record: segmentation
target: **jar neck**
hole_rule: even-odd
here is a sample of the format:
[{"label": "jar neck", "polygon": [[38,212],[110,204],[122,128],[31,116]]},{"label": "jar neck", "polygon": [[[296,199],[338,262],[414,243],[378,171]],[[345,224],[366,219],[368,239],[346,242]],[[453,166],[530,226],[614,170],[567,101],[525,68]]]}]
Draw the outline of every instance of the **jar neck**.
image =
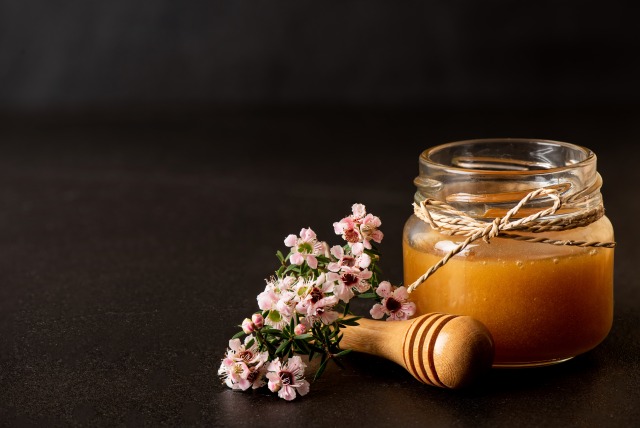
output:
[{"label": "jar neck", "polygon": [[[485,139],[455,142],[434,147],[423,152],[420,157],[420,174],[414,181],[417,188],[414,200],[418,203],[427,198],[442,201],[474,218],[495,218],[503,215],[529,193],[541,187],[556,189],[564,204],[557,215],[563,215],[593,208],[602,205],[601,187],[602,181],[596,169],[596,156],[591,150],[572,144],[546,140],[518,139]],[[550,206],[553,202],[548,196],[531,200],[520,212],[520,216],[525,216]]]}]

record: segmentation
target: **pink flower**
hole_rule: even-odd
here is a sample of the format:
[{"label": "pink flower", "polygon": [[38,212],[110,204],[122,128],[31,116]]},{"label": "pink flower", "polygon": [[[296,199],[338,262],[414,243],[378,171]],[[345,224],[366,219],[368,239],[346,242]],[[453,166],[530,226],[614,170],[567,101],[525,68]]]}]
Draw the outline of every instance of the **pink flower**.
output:
[{"label": "pink flower", "polygon": [[290,260],[291,264],[301,265],[305,260],[310,268],[317,269],[317,255],[325,255],[327,252],[327,243],[317,241],[315,232],[309,228],[303,228],[300,233],[300,237],[291,234],[286,237],[284,241],[285,245],[292,248],[292,254]]},{"label": "pink flower", "polygon": [[218,371],[218,375],[224,378],[225,383],[229,388],[245,390],[252,386],[251,382],[247,379],[251,371],[245,363],[241,361],[236,361],[229,359],[224,359]]},{"label": "pink flower", "polygon": [[273,392],[278,392],[278,396],[288,401],[293,400],[296,396],[296,392],[301,396],[306,395],[309,391],[310,385],[304,378],[304,371],[306,366],[298,355],[289,358],[284,364],[277,358],[268,365],[267,370],[268,387]]},{"label": "pink flower", "polygon": [[225,357],[235,361],[242,361],[252,366],[261,365],[268,359],[268,353],[259,351],[257,342],[254,339],[254,343],[251,346],[247,348],[248,343],[254,338],[249,336],[244,339],[244,344],[238,339],[231,339],[229,342],[229,347]]},{"label": "pink flower", "polygon": [[372,240],[380,244],[383,238],[383,233],[378,229],[381,225],[381,220],[377,217],[371,214],[367,214],[361,221],[360,231],[363,237],[363,244],[366,249],[371,249],[371,245],[369,241]]},{"label": "pink flower", "polygon": [[333,224],[335,233],[342,236],[343,239],[351,244],[361,242],[362,238],[358,225],[351,217],[346,217],[341,220]]},{"label": "pink flower", "polygon": [[333,272],[338,272],[342,269],[347,268],[358,267],[364,269],[370,265],[371,261],[370,256],[365,253],[362,253],[356,256],[345,254],[343,247],[337,245],[331,248],[331,254],[339,261],[328,264],[327,269]]},{"label": "pink flower", "polygon": [[292,288],[296,278],[288,275],[287,277],[275,279],[268,281],[264,291],[257,296],[258,305],[261,310],[268,311],[266,315],[263,319],[265,324],[280,329],[289,323],[293,312],[295,293]]},{"label": "pink flower", "polygon": [[334,294],[341,300],[348,302],[354,295],[354,289],[361,293],[367,291],[371,285],[367,280],[371,278],[372,272],[366,269],[362,270],[356,267],[343,267],[339,273],[338,282],[334,288]]},{"label": "pink flower", "polygon": [[366,209],[364,205],[355,203],[352,207],[352,214],[333,224],[335,233],[342,236],[351,246],[353,255],[360,254],[364,248],[368,249],[372,248],[370,241],[380,243],[383,238],[383,233],[378,229],[381,225],[381,220],[377,217],[366,213]]},{"label": "pink flower", "polygon": [[338,276],[334,273],[328,273],[327,275],[321,274],[317,280],[304,288],[305,292],[298,304],[296,306],[296,311],[301,314],[307,316],[312,321],[319,318],[324,324],[332,324],[340,315],[336,312],[331,310],[338,301],[338,297],[330,293],[334,292],[334,282]]},{"label": "pink flower", "polygon": [[388,316],[387,321],[398,320],[405,320],[414,315],[416,308],[415,303],[408,301],[409,295],[405,286],[395,288],[387,281],[382,281],[376,289],[376,293],[383,298],[381,304],[375,304],[370,311],[370,313],[374,319],[381,319],[384,315]]},{"label": "pink flower", "polygon": [[252,346],[247,348],[248,342],[254,338],[247,337],[243,345],[239,339],[233,339],[229,341],[229,348],[218,371],[218,375],[222,377],[225,383],[229,388],[245,390],[251,387],[255,389],[264,385],[264,364],[268,358],[268,352],[259,352],[255,340]]}]

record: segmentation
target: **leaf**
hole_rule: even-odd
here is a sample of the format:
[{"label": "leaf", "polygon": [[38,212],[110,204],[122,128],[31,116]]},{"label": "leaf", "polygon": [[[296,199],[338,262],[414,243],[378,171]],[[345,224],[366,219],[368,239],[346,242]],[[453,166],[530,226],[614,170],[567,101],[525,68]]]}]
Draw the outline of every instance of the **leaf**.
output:
[{"label": "leaf", "polygon": [[332,331],[328,338],[328,339],[332,339],[338,335],[340,331],[339,328],[336,328],[336,329]]},{"label": "leaf", "polygon": [[284,355],[286,354],[288,350],[287,348],[290,346],[291,342],[290,340],[286,340],[288,341],[283,341],[280,345],[276,350],[275,353],[279,355]]},{"label": "leaf", "polygon": [[243,332],[245,331],[241,331],[232,336],[232,339],[236,339],[241,337],[246,334]]},{"label": "leaf", "polygon": [[313,345],[310,344],[311,350],[321,354],[324,352],[324,349],[321,347]]},{"label": "leaf", "polygon": [[253,339],[250,339],[248,343],[244,346],[247,348],[250,348],[255,342],[255,338],[251,338]]},{"label": "leaf", "polygon": [[285,258],[283,254],[279,249],[276,253],[276,255],[280,262],[284,264],[285,260]]},{"label": "leaf", "polygon": [[350,304],[348,303],[346,303],[346,304],[343,311],[343,317],[347,315],[348,315],[349,311]]},{"label": "leaf", "polygon": [[347,349],[343,350],[334,355],[334,357],[341,357],[346,355],[352,352],[352,349]]},{"label": "leaf", "polygon": [[350,326],[358,326],[359,324],[357,321],[363,317],[357,316],[354,317],[339,319],[338,323],[343,325]]},{"label": "leaf", "polygon": [[310,353],[310,349],[306,342],[303,340],[294,339],[294,342],[295,344],[303,354],[308,354]]},{"label": "leaf", "polygon": [[303,334],[294,336],[294,339],[301,340],[305,340],[309,339],[313,337],[313,334],[309,333],[307,333]]},{"label": "leaf", "polygon": [[325,359],[319,367],[314,376],[313,381],[316,381],[322,374],[325,370],[327,364],[329,360],[327,359]]},{"label": "leaf", "polygon": [[[284,272],[285,274],[292,271],[296,270],[299,266],[294,264],[288,265]],[[298,271],[299,273],[299,270]]]},{"label": "leaf", "polygon": [[309,361],[311,361],[315,355],[315,352],[317,352],[313,349],[311,349],[309,353]]}]

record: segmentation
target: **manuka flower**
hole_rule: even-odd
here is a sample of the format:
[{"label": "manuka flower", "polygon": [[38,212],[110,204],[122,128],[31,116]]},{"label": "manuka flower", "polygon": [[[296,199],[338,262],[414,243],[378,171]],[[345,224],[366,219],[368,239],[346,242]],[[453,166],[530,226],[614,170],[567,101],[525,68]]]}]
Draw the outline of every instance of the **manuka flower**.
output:
[{"label": "manuka flower", "polygon": [[334,283],[330,280],[332,273],[326,274],[321,274],[318,279],[307,285],[302,288],[305,290],[296,306],[296,311],[312,321],[318,319],[326,325],[333,323],[339,316],[338,312],[332,311],[333,306],[338,302],[339,298],[335,295],[331,294],[334,290]]},{"label": "manuka flower", "polygon": [[250,347],[248,343],[253,340],[251,336],[247,336],[243,345],[239,339],[233,339],[229,341],[229,347],[218,371],[218,375],[222,378],[227,386],[233,389],[238,389],[245,390],[251,387],[255,389],[264,385],[264,364],[268,358],[268,352],[259,352],[255,340]]},{"label": "manuka flower", "polygon": [[416,310],[415,303],[408,301],[409,295],[405,286],[395,288],[387,281],[382,281],[376,289],[376,293],[383,298],[381,304],[375,304],[370,311],[371,316],[375,319],[381,319],[385,314],[388,315],[387,321],[398,320],[405,320],[412,316]]},{"label": "manuka flower", "polygon": [[310,385],[304,378],[304,371],[306,366],[302,361],[300,357],[296,355],[290,358],[283,364],[278,357],[270,363],[267,367],[268,388],[273,392],[278,392],[278,396],[288,401],[292,400],[296,397],[296,393],[303,396],[308,393]]},{"label": "manuka flower", "polygon": [[353,254],[357,255],[362,252],[362,247],[368,249],[372,248],[370,241],[372,240],[377,243],[381,242],[383,238],[383,233],[378,229],[381,225],[381,220],[377,217],[367,213],[364,205],[355,203],[352,207],[352,214],[333,224],[335,233],[342,236],[351,246]]},{"label": "manuka flower", "polygon": [[370,242],[372,240],[377,243],[381,243],[383,237],[383,233],[378,229],[381,225],[381,220],[377,217],[371,214],[367,214],[361,221],[360,229],[363,239],[363,244],[365,248],[370,249],[372,248]]},{"label": "manuka flower", "polygon": [[317,269],[317,260],[316,256],[323,255],[327,252],[327,247],[326,243],[317,240],[315,232],[309,228],[303,228],[300,232],[300,238],[292,234],[289,235],[285,238],[284,242],[287,247],[291,247],[292,253],[290,260],[291,264],[302,265],[305,260],[310,268]]},{"label": "manuka flower", "polygon": [[337,245],[332,247],[330,251],[332,256],[336,258],[338,262],[332,262],[328,264],[327,269],[333,272],[339,272],[341,269],[346,268],[358,267],[364,269],[368,267],[371,263],[371,259],[369,255],[365,253],[361,253],[357,255],[352,255],[345,253],[344,248]]},{"label": "manuka flower", "polygon": [[354,295],[354,289],[361,293],[366,291],[372,286],[368,281],[372,276],[372,272],[365,269],[363,270],[353,267],[343,267],[337,276],[337,283],[334,288],[334,294],[341,300],[348,302]]},{"label": "manuka flower", "polygon": [[263,320],[264,324],[280,329],[289,323],[293,314],[293,309],[295,293],[292,290],[292,286],[297,278],[290,276],[282,278],[273,278],[268,281],[264,291],[257,296],[258,305],[261,310],[269,312]]}]

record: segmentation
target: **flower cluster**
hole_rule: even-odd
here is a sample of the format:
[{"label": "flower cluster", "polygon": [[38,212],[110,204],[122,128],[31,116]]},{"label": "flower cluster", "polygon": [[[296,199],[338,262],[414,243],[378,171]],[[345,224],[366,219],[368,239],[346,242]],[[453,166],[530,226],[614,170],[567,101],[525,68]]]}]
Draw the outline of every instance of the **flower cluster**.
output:
[{"label": "flower cluster", "polygon": [[[290,250],[287,255],[277,252],[280,265],[273,276],[266,280],[265,290],[256,297],[260,311],[242,321],[242,330],[233,337],[217,374],[229,388],[243,390],[258,388],[265,385],[283,399],[292,400],[298,395],[305,395],[309,390],[309,383],[304,377],[306,366],[300,355],[307,355],[310,362],[315,356],[320,356],[320,364],[314,379],[321,375],[330,359],[339,364],[339,358],[351,351],[340,348],[341,328],[356,325],[359,318],[350,312],[349,303],[354,297],[375,299],[375,303],[369,312],[376,320],[386,317],[387,321],[407,319],[415,313],[415,303],[409,302],[406,287],[394,287],[387,281],[379,282],[379,252],[372,242],[381,243],[384,234],[380,231],[381,220],[368,212],[363,204],[354,204],[350,215],[333,224],[335,233],[345,240],[347,244],[330,247],[326,242],[318,240],[315,232],[309,228],[303,228],[299,235],[289,234],[283,242]],[[245,335],[244,342],[239,341]]]}]

